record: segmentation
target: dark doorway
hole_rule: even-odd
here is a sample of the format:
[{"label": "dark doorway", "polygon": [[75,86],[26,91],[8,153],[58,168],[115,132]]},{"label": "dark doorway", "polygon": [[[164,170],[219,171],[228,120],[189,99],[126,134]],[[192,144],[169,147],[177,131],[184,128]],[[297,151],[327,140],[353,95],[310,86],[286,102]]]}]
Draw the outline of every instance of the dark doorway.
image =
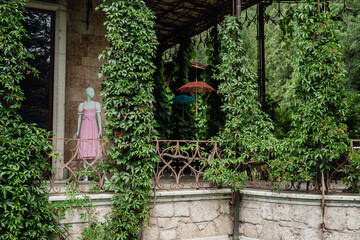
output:
[{"label": "dark doorway", "polygon": [[26,60],[39,71],[38,77],[28,74],[25,77],[24,81],[21,82],[21,87],[23,90],[26,98],[19,113],[23,118],[25,122],[38,124],[39,127],[48,130],[52,130],[53,104],[53,76],[54,66],[53,62],[54,50],[54,25],[55,12],[31,9],[27,9],[24,25],[27,32],[27,36],[23,40],[24,47],[27,52],[32,54],[34,58]]}]

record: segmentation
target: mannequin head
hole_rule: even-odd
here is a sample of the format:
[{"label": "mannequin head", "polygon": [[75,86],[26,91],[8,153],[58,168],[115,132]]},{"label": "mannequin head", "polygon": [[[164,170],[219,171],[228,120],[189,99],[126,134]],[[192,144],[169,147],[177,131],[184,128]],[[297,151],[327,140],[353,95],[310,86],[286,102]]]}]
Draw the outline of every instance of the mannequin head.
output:
[{"label": "mannequin head", "polygon": [[90,87],[88,87],[85,92],[86,92],[86,96],[92,99],[94,96],[94,89]]}]

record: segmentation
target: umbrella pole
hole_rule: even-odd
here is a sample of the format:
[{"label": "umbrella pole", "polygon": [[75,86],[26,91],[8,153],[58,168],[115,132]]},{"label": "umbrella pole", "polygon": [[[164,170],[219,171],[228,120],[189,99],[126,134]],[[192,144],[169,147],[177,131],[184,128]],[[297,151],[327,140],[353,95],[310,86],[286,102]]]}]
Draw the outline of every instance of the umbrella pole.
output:
[{"label": "umbrella pole", "polygon": [[198,114],[197,113],[198,113],[197,108],[197,87],[196,89],[196,118]]},{"label": "umbrella pole", "polygon": [[182,103],[182,121],[184,121],[184,103]]}]

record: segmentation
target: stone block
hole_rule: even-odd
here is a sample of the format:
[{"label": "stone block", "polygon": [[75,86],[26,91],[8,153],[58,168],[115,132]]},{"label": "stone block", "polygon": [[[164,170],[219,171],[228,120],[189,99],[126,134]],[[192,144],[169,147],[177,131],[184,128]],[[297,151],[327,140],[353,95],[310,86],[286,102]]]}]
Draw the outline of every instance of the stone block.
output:
[{"label": "stone block", "polygon": [[303,229],[300,231],[299,238],[297,239],[302,240],[320,240],[321,238],[321,230],[319,229]]},{"label": "stone block", "polygon": [[326,229],[335,230],[341,230],[345,229],[346,217],[347,219],[346,212],[343,208],[335,207],[331,207],[333,208],[327,208],[325,211],[325,217],[324,215],[325,221],[325,226],[328,228]]},{"label": "stone block", "polygon": [[111,208],[108,206],[97,206],[95,211],[93,215],[93,216],[97,217],[98,222],[105,222],[105,217],[110,211],[111,213]]},{"label": "stone block", "polygon": [[[176,235],[177,239],[181,239],[194,238],[199,237],[199,232],[200,232],[197,226],[193,223],[182,223],[176,230]],[[155,240],[155,238],[153,239]]]},{"label": "stone block", "polygon": [[280,239],[293,240],[297,240],[297,236],[296,232],[291,229],[284,227],[280,227],[279,230],[279,235]]},{"label": "stone block", "polygon": [[192,201],[190,207],[190,214],[192,219],[194,223],[199,222],[211,221],[215,219],[215,218],[219,216],[219,205],[218,201]]},{"label": "stone block", "polygon": [[290,207],[290,212],[291,220],[292,220],[297,223],[302,223],[301,225],[302,227],[302,224],[307,224],[308,227],[313,228],[317,228],[321,222],[321,210],[320,206],[310,206],[298,205],[294,205]]},{"label": "stone block", "polygon": [[262,210],[259,208],[240,208],[240,221],[242,222],[255,224],[259,224],[263,221],[262,216]]},{"label": "stone block", "polygon": [[176,228],[178,225],[178,223],[180,219],[175,217],[171,217],[173,218],[158,218],[158,226],[162,228],[167,230],[170,229]]},{"label": "stone block", "polygon": [[172,240],[176,238],[176,231],[174,230],[166,230],[168,231],[164,231],[160,232],[160,240]]},{"label": "stone block", "polygon": [[219,236],[220,234],[220,233],[215,224],[213,223],[215,222],[212,222],[208,223],[205,227],[205,228],[200,231],[200,237],[210,237]]},{"label": "stone block", "polygon": [[263,229],[262,230],[259,234],[259,239],[267,239],[276,240],[280,240],[279,228],[279,224],[277,222],[271,221],[265,221],[261,224],[263,225]]},{"label": "stone block", "polygon": [[170,220],[170,218],[157,218],[157,223],[160,228],[164,228],[168,223]]},{"label": "stone block", "polygon": [[356,208],[349,208],[347,211],[346,225],[347,229],[352,230],[359,230],[360,228],[360,209]]},{"label": "stone block", "polygon": [[221,235],[231,235],[233,232],[233,228],[234,224],[232,218],[231,220],[229,216],[220,215],[219,217],[214,220],[214,223],[219,231]]},{"label": "stone block", "polygon": [[227,201],[220,201],[219,204],[219,210],[220,214],[224,214],[227,215],[232,214],[230,208],[231,210],[231,205],[230,207],[229,201],[225,200]]},{"label": "stone block", "polygon": [[142,240],[152,240],[159,239],[159,232],[160,232],[158,228],[156,226],[152,226],[152,227],[147,226],[143,231]]},{"label": "stone block", "polygon": [[68,35],[67,40],[69,44],[76,44],[80,43],[82,38],[81,34],[77,33],[71,33],[69,34]]},{"label": "stone block", "polygon": [[153,226],[156,225],[154,226],[158,225],[158,219],[153,217],[149,218],[148,222],[149,226]]},{"label": "stone block", "polygon": [[360,239],[360,232],[343,232],[331,231],[327,231],[325,234],[325,239],[328,240],[356,240]]},{"label": "stone block", "polygon": [[285,204],[274,204],[273,207],[273,219],[276,220],[283,220],[287,221],[291,220],[290,210],[290,206]]},{"label": "stone block", "polygon": [[179,221],[181,221],[183,223],[188,223],[192,222],[192,219],[189,217],[179,217]]},{"label": "stone block", "polygon": [[69,223],[70,224],[84,223],[87,222],[87,219],[83,219],[81,218],[82,214],[86,214],[87,212],[85,209],[75,208],[74,209],[65,213],[65,218],[60,221],[61,224]]},{"label": "stone block", "polygon": [[[101,64],[99,60],[97,58],[93,57],[82,57],[82,65],[85,66],[89,66],[99,68],[100,65],[101,67]],[[97,76],[96,77],[97,79]]]},{"label": "stone block", "polygon": [[241,231],[240,231],[243,235],[243,236],[251,238],[258,238],[259,236],[257,226],[253,224],[248,223],[245,223],[241,224]]},{"label": "stone block", "polygon": [[273,205],[275,204],[263,203],[261,205],[262,215],[261,215],[263,219],[268,220],[273,220],[274,215],[273,210],[274,210]]},{"label": "stone block", "polygon": [[[293,229],[305,229],[309,228],[309,226],[302,222],[286,221],[279,221],[279,226],[284,227],[290,228]],[[311,227],[315,228],[318,226],[313,226]]]},{"label": "stone block", "polygon": [[174,210],[173,203],[157,203],[154,208],[150,210],[150,216],[153,217],[173,217],[174,215]]},{"label": "stone block", "polygon": [[240,208],[256,209],[260,209],[262,204],[258,202],[248,201],[244,201],[241,203],[241,207]]},{"label": "stone block", "polygon": [[175,204],[174,202],[174,206],[175,216],[178,217],[189,217],[190,215],[190,207],[189,209],[190,203],[188,202],[176,202]]},{"label": "stone block", "polygon": [[202,223],[198,223],[196,224],[198,227],[200,231],[204,229],[208,224],[208,222],[204,222]]}]

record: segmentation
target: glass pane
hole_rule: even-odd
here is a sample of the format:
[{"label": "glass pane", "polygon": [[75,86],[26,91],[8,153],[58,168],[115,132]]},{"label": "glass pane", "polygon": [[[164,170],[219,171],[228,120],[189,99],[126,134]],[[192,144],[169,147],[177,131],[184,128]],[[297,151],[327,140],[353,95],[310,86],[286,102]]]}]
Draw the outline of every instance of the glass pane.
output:
[{"label": "glass pane", "polygon": [[33,123],[37,123],[39,127],[50,130],[52,129],[52,83],[52,34],[53,18],[51,12],[41,12],[28,10],[25,16],[25,21],[24,25],[29,36],[23,39],[23,43],[26,51],[34,55],[34,59],[28,59],[29,63],[39,71],[39,76],[27,75],[24,81],[22,81],[21,86],[25,94],[25,100],[22,105],[20,112],[21,115],[26,122]]}]

